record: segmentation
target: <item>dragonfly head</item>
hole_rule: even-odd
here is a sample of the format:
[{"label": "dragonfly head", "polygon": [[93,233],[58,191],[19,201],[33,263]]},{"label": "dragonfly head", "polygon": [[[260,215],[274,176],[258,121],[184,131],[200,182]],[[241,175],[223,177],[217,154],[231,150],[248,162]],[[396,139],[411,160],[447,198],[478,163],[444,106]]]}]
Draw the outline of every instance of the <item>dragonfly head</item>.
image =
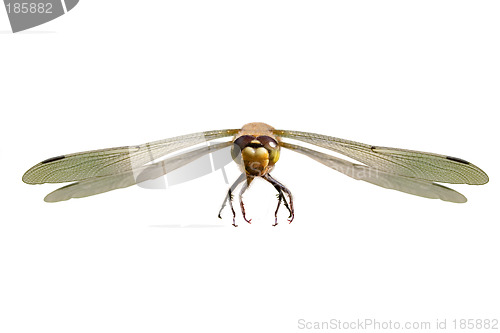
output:
[{"label": "dragonfly head", "polygon": [[264,135],[259,136],[247,135],[243,135],[236,138],[232,149],[232,156],[235,161],[242,166],[247,174],[253,176],[262,176],[269,172],[278,160],[280,155],[280,147],[277,141],[272,137]]}]

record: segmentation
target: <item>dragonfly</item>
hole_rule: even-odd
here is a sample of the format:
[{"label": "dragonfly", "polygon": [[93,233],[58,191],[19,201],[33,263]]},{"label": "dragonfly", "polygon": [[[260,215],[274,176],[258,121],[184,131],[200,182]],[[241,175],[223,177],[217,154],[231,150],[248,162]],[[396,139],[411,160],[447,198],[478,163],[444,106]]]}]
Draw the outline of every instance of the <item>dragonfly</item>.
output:
[{"label": "dragonfly", "polygon": [[[270,174],[280,157],[280,149],[285,148],[308,157],[354,179],[363,181],[379,186],[422,197],[436,199],[456,203],[463,203],[467,201],[466,197],[460,193],[439,183],[482,185],[489,181],[488,175],[478,167],[463,159],[450,156],[411,150],[370,145],[362,143],[314,133],[276,129],[264,123],[249,123],[238,129],[230,129],[200,132],[133,146],[127,146],[81,152],[49,158],[35,165],[24,174],[22,180],[28,184],[56,183],[73,182],[50,193],[44,198],[45,202],[57,202],[75,198],[86,197],[126,187],[163,176],[206,155],[231,146],[231,157],[240,166],[241,174],[228,190],[219,212],[219,219],[225,206],[229,205],[232,213],[233,225],[237,226],[233,198],[237,187],[241,185],[239,196],[240,209],[243,219],[250,224],[251,220],[247,218],[242,196],[255,178],[261,178],[270,183],[276,189],[278,202],[275,212],[274,226],[278,225],[278,212],[282,203],[289,214],[287,220],[291,223],[295,217],[292,192]],[[293,143],[295,140],[341,154],[360,163],[356,163]],[[231,140],[203,146],[174,156],[167,156],[177,151],[210,141],[231,136]]]}]

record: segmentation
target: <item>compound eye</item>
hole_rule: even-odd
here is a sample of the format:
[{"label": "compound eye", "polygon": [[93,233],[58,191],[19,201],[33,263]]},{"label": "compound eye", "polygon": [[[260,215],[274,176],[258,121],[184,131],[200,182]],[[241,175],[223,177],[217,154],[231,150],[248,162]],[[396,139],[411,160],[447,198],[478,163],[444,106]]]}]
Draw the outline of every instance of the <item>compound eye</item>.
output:
[{"label": "compound eye", "polygon": [[249,145],[251,141],[255,140],[255,137],[250,135],[245,135],[241,136],[235,140],[231,151],[233,159],[233,160],[237,160],[239,155],[240,159],[241,157],[241,153],[245,147]]},{"label": "compound eye", "polygon": [[280,148],[276,140],[268,136],[260,136],[256,138],[262,143],[262,144],[269,152],[269,159],[271,164],[273,164],[277,162],[279,158],[280,154]]},{"label": "compound eye", "polygon": [[255,137],[250,135],[244,135],[242,136],[241,136],[234,141],[234,144],[240,147],[241,150],[243,150],[251,141],[255,140]]},{"label": "compound eye", "polygon": [[276,140],[268,136],[260,136],[256,138],[258,139],[257,140],[261,142],[264,147],[270,151],[274,150],[279,149],[278,144]]}]

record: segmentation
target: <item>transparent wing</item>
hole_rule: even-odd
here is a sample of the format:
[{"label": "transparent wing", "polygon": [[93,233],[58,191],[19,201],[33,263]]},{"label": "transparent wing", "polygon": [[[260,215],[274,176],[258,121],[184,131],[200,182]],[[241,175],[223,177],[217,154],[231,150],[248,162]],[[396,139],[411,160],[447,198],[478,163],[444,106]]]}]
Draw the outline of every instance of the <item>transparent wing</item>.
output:
[{"label": "transparent wing", "polygon": [[403,176],[425,180],[449,183],[481,185],[487,183],[489,179],[485,172],[471,163],[461,159],[453,157],[424,152],[393,148],[373,146],[361,143],[313,133],[295,131],[275,130],[275,134],[281,137],[295,139],[334,151],[342,154],[376,169]]},{"label": "transparent wing", "polygon": [[307,156],[321,163],[354,179],[361,180],[383,187],[427,198],[439,199],[446,201],[457,203],[463,203],[467,201],[466,197],[454,190],[431,181],[406,177],[379,170],[371,167],[352,163],[342,159],[300,146],[287,143],[282,143],[282,147],[287,148]]},{"label": "transparent wing", "polygon": [[130,170],[107,176],[102,176],[80,181],[60,188],[48,194],[44,200],[47,202],[55,202],[67,200],[71,198],[80,198],[94,195],[121,188],[123,188],[160,177],[193,161],[205,155],[232,145],[232,142],[225,142],[207,146],[166,159],[161,161],[143,166]]},{"label": "transparent wing", "polygon": [[125,172],[144,165],[172,152],[214,139],[231,136],[237,133],[238,129],[227,130],[209,131],[185,135],[135,146],[129,146],[89,151],[71,154],[50,158],[39,163],[28,170],[23,176],[23,182],[30,184],[55,183],[73,181],[77,181]]}]

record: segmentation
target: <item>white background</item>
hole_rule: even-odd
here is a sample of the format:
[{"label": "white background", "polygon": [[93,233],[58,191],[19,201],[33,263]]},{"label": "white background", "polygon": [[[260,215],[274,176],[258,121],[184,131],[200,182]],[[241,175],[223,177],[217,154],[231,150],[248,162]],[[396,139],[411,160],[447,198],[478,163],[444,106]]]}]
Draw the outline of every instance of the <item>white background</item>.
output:
[{"label": "white background", "polygon": [[[58,19],[22,33],[12,34],[5,11],[0,9],[0,109],[2,113],[1,145],[0,300],[0,332],[299,332],[298,319],[309,321],[372,319],[383,321],[447,321],[464,318],[491,319],[500,317],[498,185],[498,121],[500,81],[500,7],[497,1],[246,1],[81,1],[73,10]],[[271,227],[276,200],[274,188],[261,181],[246,193],[247,210],[254,223],[247,225],[238,214],[239,228],[232,227],[228,210],[220,221],[216,216],[227,188],[220,172],[164,190],[146,190],[137,186],[92,197],[53,204],[44,203],[43,196],[58,186],[30,186],[21,182],[22,175],[31,165],[52,156],[85,150],[135,144],[210,129],[237,128],[251,121],[262,121],[279,128],[316,132],[367,143],[436,152],[468,159],[485,170],[492,180],[485,186],[452,185],[470,199],[465,205],[420,198],[358,182],[292,152],[284,152],[273,174],[295,193],[296,219],[289,225],[282,211],[278,227]],[[237,176],[234,165],[227,170],[231,179]]]}]

